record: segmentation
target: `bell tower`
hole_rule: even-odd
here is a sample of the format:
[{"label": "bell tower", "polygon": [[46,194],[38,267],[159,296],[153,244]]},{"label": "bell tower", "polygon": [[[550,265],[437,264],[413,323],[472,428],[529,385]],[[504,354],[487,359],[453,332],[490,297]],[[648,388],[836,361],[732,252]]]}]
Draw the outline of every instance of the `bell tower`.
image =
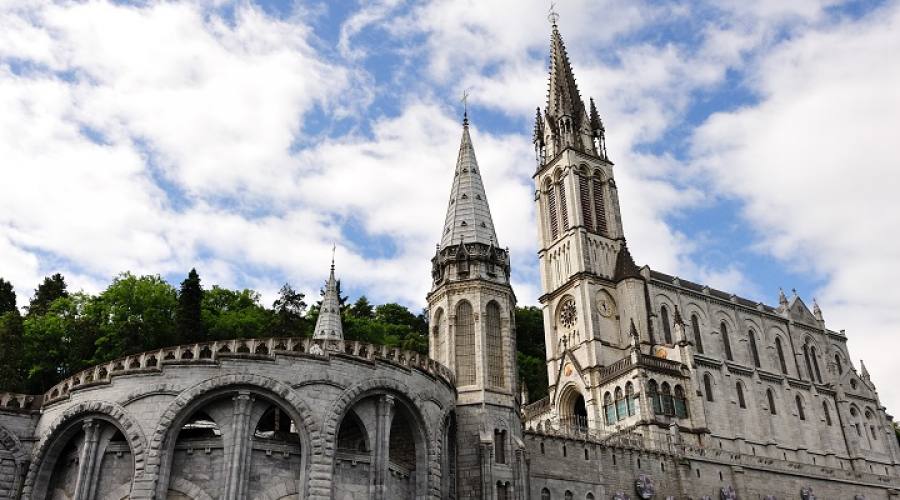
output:
[{"label": "bell tower", "polygon": [[430,357],[449,367],[456,375],[457,396],[455,423],[457,441],[455,463],[444,465],[448,475],[455,475],[456,499],[473,499],[514,498],[513,493],[525,487],[525,463],[518,403],[515,332],[515,296],[509,283],[510,265],[508,250],[499,247],[472,142],[466,117],[441,239],[433,260],[433,287],[427,298],[431,330]]},{"label": "bell tower", "polygon": [[[552,25],[547,103],[543,110],[537,109],[533,138],[538,166],[534,174],[536,211],[538,220],[539,254],[543,295],[539,298],[543,308],[551,405],[583,396],[588,410],[588,421],[600,416],[591,414],[591,407],[600,408],[593,392],[600,369],[623,357],[631,346],[630,323],[634,322],[638,332],[648,333],[644,283],[625,243],[613,166],[606,149],[605,128],[592,98],[588,109],[581,98],[555,16],[551,15]],[[566,395],[556,394],[561,381],[576,391]],[[567,410],[557,407],[556,415],[566,416]]]}]

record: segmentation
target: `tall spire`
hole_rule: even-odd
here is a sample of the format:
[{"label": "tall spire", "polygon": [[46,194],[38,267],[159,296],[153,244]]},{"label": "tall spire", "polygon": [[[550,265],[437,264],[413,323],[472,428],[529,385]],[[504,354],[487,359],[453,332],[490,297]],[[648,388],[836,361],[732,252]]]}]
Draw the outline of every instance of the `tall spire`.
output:
[{"label": "tall spire", "polygon": [[462,136],[440,247],[445,248],[450,245],[462,243],[482,243],[487,245],[498,244],[486,196],[469,131],[467,114],[464,119]]},{"label": "tall spire", "polygon": [[313,337],[314,339],[337,340],[343,340],[340,305],[340,301],[337,288],[337,282],[335,278],[334,249],[333,252],[330,273],[326,286],[324,295],[315,327]]},{"label": "tall spire", "polygon": [[545,129],[544,137],[542,142],[535,141],[539,162],[543,162],[553,158],[568,147],[589,154],[598,155],[596,143],[597,134],[592,126],[592,121],[581,98],[564,44],[557,25],[558,15],[551,10],[550,19],[552,26],[549,72],[549,85],[544,123]]}]

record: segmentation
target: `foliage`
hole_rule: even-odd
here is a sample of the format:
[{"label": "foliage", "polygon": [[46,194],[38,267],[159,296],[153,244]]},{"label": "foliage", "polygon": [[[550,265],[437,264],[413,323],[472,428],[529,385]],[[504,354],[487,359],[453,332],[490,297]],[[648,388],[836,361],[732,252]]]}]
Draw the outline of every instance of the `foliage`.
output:
[{"label": "foliage", "polygon": [[196,269],[192,268],[187,277],[181,284],[181,288],[178,295],[178,303],[175,313],[175,327],[176,343],[192,343],[206,340],[206,335],[201,310],[204,292]]},{"label": "foliage", "polygon": [[211,290],[204,292],[202,303],[202,321],[210,339],[228,339],[261,337],[270,336],[271,327],[275,321],[276,315],[274,311],[268,310],[260,304],[260,296],[257,292],[247,289],[237,291],[214,286]]},{"label": "foliage", "polygon": [[285,283],[280,289],[278,298],[274,301],[273,306],[274,317],[272,328],[273,335],[278,336],[311,336],[310,318],[306,317],[307,307],[304,294],[293,289],[289,284]]},{"label": "foliage", "polygon": [[8,312],[0,311],[0,380],[10,391],[17,392],[23,390],[23,383],[25,378],[23,352],[23,336],[24,328],[22,318],[18,310],[14,308]]},{"label": "foliage", "polygon": [[12,284],[0,277],[0,314],[7,313],[16,310],[16,295]]},{"label": "foliage", "polygon": [[28,307],[28,315],[40,315],[46,313],[50,306],[57,298],[68,296],[67,287],[64,278],[61,274],[58,273],[44,278],[43,282],[37,287]]},{"label": "foliage", "polygon": [[370,303],[365,295],[361,295],[349,309],[348,314],[353,317],[365,319],[370,319],[374,318],[374,308]]},{"label": "foliage", "polygon": [[519,376],[525,383],[528,390],[529,401],[536,401],[546,396],[548,388],[548,382],[545,359],[546,351],[545,344],[542,312],[540,308],[533,306],[517,308],[515,313]]},{"label": "foliage", "polygon": [[98,360],[107,360],[130,354],[173,344],[175,339],[175,316],[178,300],[176,290],[158,275],[152,275],[137,277],[129,273],[122,273],[98,298],[98,305],[100,312],[99,324],[101,335],[96,343]]}]

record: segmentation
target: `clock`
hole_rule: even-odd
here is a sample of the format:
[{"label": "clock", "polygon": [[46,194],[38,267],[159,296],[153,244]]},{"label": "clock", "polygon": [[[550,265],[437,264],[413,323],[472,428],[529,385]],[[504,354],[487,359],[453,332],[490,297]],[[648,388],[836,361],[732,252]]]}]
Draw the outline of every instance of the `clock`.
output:
[{"label": "clock", "polygon": [[561,308],[560,319],[561,324],[567,328],[573,327],[577,321],[577,317],[576,315],[577,311],[574,299],[569,298],[563,303]]},{"label": "clock", "polygon": [[598,310],[601,316],[609,318],[613,315],[613,307],[609,298],[606,294],[602,294],[598,300]]}]

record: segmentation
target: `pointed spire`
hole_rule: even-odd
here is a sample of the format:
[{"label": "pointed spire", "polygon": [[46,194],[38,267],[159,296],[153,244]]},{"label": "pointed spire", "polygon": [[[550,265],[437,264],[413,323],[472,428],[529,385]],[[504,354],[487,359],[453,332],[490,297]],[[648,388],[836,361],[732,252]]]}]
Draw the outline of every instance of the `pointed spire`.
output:
[{"label": "pointed spire", "polygon": [[343,340],[340,305],[340,299],[338,295],[337,284],[335,277],[334,254],[334,247],[333,252],[330,272],[313,335],[313,339],[338,340]]},{"label": "pointed spire", "polygon": [[685,324],[679,310],[678,305],[675,305],[674,308],[673,324],[678,325],[684,326]]},{"label": "pointed spire", "polygon": [[860,373],[861,371],[860,377],[867,382],[870,381],[870,376],[869,372],[866,367],[863,360],[860,360]]},{"label": "pointed spire", "polygon": [[814,296],[813,301],[813,313],[816,319],[817,320],[821,322],[824,321],[823,315],[820,307],[817,302],[816,298]]},{"label": "pointed spire", "polygon": [[533,134],[533,143],[537,146],[544,145],[544,124],[541,112],[539,106],[536,110],[536,114],[535,123]]},{"label": "pointed spire", "polygon": [[785,308],[787,307],[788,303],[788,301],[785,294],[783,289],[779,287],[779,304]]},{"label": "pointed spire", "polygon": [[640,270],[636,265],[628,249],[627,245],[624,241],[618,254],[614,271],[614,280],[618,282],[619,281],[630,278],[641,278]]},{"label": "pointed spire", "polygon": [[631,344],[632,350],[637,351],[639,350],[640,341],[640,337],[633,318],[631,318],[630,323],[630,329],[629,333],[631,338]]},{"label": "pointed spire", "polygon": [[482,243],[486,245],[497,242],[497,239],[485,192],[470,135],[467,116],[465,117],[461,142],[440,247],[445,248],[463,240],[467,243]]},{"label": "pointed spire", "polygon": [[588,116],[577,86],[570,62],[557,25],[554,22],[551,37],[549,79],[549,88],[545,112],[547,125],[551,132],[546,141],[552,146],[548,156],[556,155],[568,146],[589,154],[596,154]]},{"label": "pointed spire", "polygon": [[604,130],[604,128],[595,104],[593,98],[590,98],[590,126],[592,131],[596,135],[599,131],[601,134]]}]

